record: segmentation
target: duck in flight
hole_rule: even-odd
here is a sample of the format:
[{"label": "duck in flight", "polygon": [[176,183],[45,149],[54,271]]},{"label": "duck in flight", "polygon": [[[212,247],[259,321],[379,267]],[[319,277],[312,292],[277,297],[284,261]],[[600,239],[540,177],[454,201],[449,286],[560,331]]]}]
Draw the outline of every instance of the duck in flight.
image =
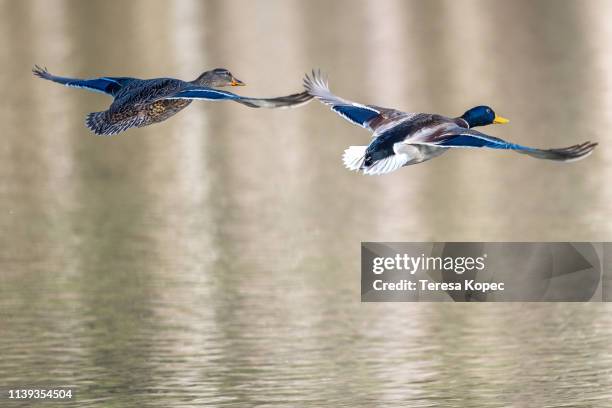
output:
[{"label": "duck in flight", "polygon": [[214,101],[234,101],[252,108],[280,108],[300,105],[309,101],[313,97],[305,92],[274,98],[254,98],[242,96],[214,88],[229,86],[241,86],[245,84],[236,78],[226,69],[220,68],[204,72],[193,81],[184,81],[172,78],[141,79],[128,77],[103,77],[88,79],[80,79],[56,76],[49,73],[47,69],[35,66],[32,72],[38,77],[71,87],[81,88],[107,94],[115,98],[107,111],[94,112],[87,115],[86,126],[98,135],[113,135],[134,127],[141,127],[164,121],[179,112],[196,99]]},{"label": "duck in flight", "polygon": [[459,117],[453,118],[435,114],[419,113],[411,113],[370,105],[365,105],[349,101],[332,94],[329,88],[327,79],[323,77],[320,71],[313,71],[312,76],[306,75],[304,82],[305,89],[313,96],[350,122],[373,132],[373,138],[368,146],[351,146],[344,151],[343,162],[348,169],[362,172],[368,175],[377,175],[392,172],[404,166],[421,163],[438,156],[452,148],[487,148],[512,150],[535,158],[567,162],[581,159],[591,154],[597,143],[587,142],[563,148],[551,149],[538,149],[509,142],[485,134],[473,129],[474,127],[505,123],[509,120],[499,116],[488,106],[479,106],[469,110]]}]

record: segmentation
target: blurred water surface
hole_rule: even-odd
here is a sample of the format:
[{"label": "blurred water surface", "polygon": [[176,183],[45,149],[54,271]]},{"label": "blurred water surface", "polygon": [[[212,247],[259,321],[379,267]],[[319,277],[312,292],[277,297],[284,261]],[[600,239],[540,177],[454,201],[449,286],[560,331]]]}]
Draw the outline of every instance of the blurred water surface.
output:
[{"label": "blurred water surface", "polygon": [[[609,131],[612,124],[612,2],[608,1],[143,1],[1,1],[0,6],[0,134],[0,385],[58,385],[75,387],[79,406],[189,407],[193,406],[476,407],[609,407],[612,396],[612,318],[607,304],[361,304],[359,300],[359,241],[479,240],[611,240],[612,154]],[[347,145],[368,143],[368,133],[347,123],[316,102],[295,110],[254,110],[235,104],[197,102],[169,121],[109,138],[94,137],[83,125],[85,113],[106,109],[109,98],[33,79],[29,71],[34,63],[47,65],[52,73],[70,76],[173,76],[193,80],[202,70],[225,66],[249,85],[239,92],[256,96],[276,96],[300,90],[303,72],[319,66],[329,74],[333,91],[352,100],[409,110],[457,115],[473,105],[488,104],[513,121],[508,126],[488,128],[492,134],[531,146],[558,147],[593,139],[602,143],[591,158],[570,165],[541,161],[502,151],[461,151],[382,177],[365,177],[344,170],[339,156]]]}]

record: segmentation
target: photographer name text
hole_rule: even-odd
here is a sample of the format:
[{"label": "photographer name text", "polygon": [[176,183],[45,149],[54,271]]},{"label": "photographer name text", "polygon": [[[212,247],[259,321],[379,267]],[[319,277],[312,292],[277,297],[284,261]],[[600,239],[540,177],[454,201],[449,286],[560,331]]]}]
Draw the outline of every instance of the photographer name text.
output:
[{"label": "photographer name text", "polygon": [[374,280],[372,285],[374,290],[379,291],[414,291],[418,290],[425,291],[470,291],[487,293],[493,291],[504,291],[504,282],[479,282],[472,279],[461,282],[437,282],[424,279],[417,280],[419,281],[403,280],[392,282],[386,282],[382,280]]}]

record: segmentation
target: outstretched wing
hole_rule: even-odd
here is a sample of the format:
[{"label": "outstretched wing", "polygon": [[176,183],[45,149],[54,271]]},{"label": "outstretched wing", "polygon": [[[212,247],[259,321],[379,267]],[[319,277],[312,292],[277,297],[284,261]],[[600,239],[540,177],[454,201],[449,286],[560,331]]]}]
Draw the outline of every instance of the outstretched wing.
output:
[{"label": "outstretched wing", "polygon": [[220,100],[231,100],[253,108],[273,108],[294,107],[305,103],[312,99],[312,96],[305,92],[298,93],[275,98],[254,98],[242,96],[226,91],[199,86],[191,86],[175,93],[164,97],[163,99],[190,99],[209,100],[213,101]]},{"label": "outstretched wing", "polygon": [[32,71],[35,76],[71,87],[82,88],[97,92],[105,93],[112,96],[116,94],[126,82],[134,79],[135,78],[123,77],[104,77],[89,79],[82,79],[63,77],[57,76],[50,74],[46,68],[42,68],[37,65],[36,64]]},{"label": "outstretched wing", "polygon": [[462,129],[458,132],[453,134],[446,134],[435,138],[425,143],[443,147],[470,148],[478,148],[483,147],[497,149],[504,149],[513,150],[536,158],[543,159],[568,162],[578,160],[586,157],[591,154],[598,143],[587,142],[563,148],[547,149],[539,149],[508,142],[502,139],[496,138],[471,129]]},{"label": "outstretched wing", "polygon": [[521,153],[537,158],[551,160],[568,162],[580,160],[590,155],[598,144],[599,143],[587,141],[583,143],[563,148],[543,149],[536,149],[530,148],[521,150],[517,150]]},{"label": "outstretched wing", "polygon": [[373,131],[380,122],[385,119],[385,112],[395,112],[397,111],[377,107],[369,106],[346,100],[331,93],[327,79],[323,77],[320,71],[312,70],[312,77],[307,74],[304,79],[304,86],[308,93],[316,98],[323,103],[331,107],[331,109],[352,123],[362,127]]}]

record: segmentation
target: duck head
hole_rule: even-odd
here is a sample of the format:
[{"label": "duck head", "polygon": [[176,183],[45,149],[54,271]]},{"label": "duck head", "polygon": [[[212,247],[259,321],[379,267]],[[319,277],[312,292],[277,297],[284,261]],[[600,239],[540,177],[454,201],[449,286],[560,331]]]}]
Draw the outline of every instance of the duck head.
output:
[{"label": "duck head", "polygon": [[477,106],[466,111],[460,118],[463,119],[467,122],[470,128],[480,126],[484,126],[492,124],[504,124],[509,122],[509,120],[500,116],[496,115],[492,108],[485,106]]},{"label": "duck head", "polygon": [[228,70],[224,68],[218,68],[213,70],[207,71],[203,73],[193,82],[198,85],[215,87],[236,86],[243,86],[246,84],[235,77],[234,77],[232,73]]}]

